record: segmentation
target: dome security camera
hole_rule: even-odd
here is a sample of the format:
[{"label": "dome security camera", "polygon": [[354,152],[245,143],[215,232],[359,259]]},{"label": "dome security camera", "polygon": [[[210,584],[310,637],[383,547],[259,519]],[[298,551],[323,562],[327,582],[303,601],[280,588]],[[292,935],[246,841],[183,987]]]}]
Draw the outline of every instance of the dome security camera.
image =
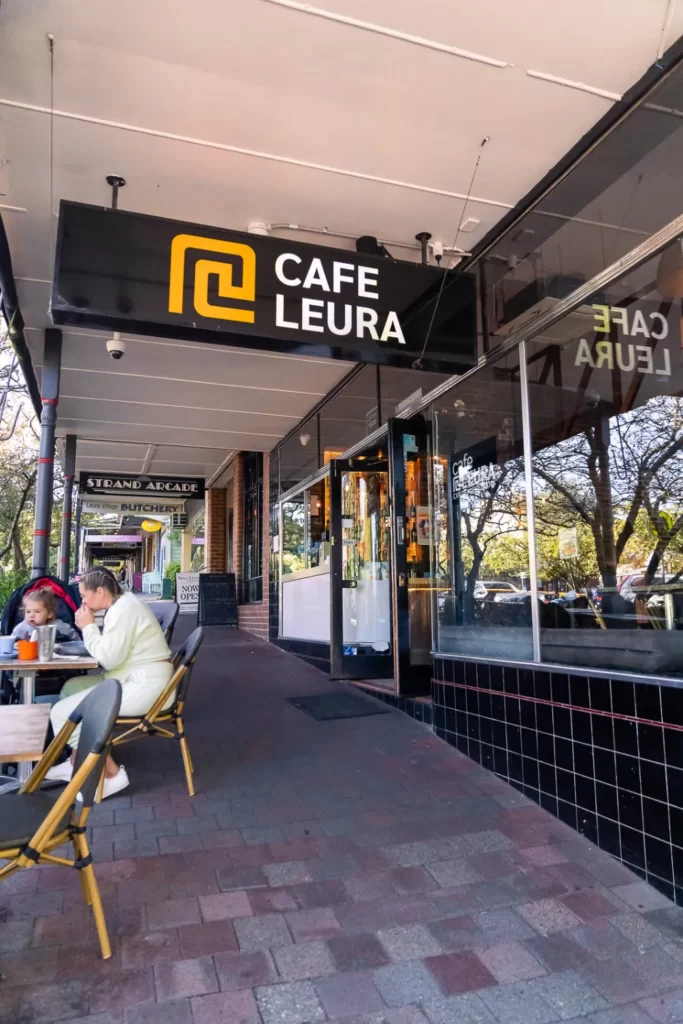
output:
[{"label": "dome security camera", "polygon": [[114,332],[113,336],[106,341],[106,349],[111,358],[118,361],[123,357],[126,349],[126,343],[122,338],[120,332]]}]

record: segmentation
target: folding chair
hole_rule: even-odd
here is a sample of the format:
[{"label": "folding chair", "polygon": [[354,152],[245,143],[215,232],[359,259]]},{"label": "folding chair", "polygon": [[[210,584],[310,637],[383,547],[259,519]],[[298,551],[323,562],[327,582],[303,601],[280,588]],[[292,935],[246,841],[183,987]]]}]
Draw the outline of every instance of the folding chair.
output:
[{"label": "folding chair", "polygon": [[166,601],[160,601],[156,602],[149,602],[149,607],[153,612],[163,632],[167,643],[170,645],[175,625],[179,612],[179,606],[176,602]]},{"label": "folding chair", "polygon": [[[147,736],[158,736],[179,741],[190,796],[196,795],[192,778],[194,769],[185,732],[183,712],[195,660],[204,637],[203,627],[197,627],[173,658],[174,673],[168,685],[147,713],[141,716],[120,718],[116,721],[110,746],[114,747]],[[101,801],[104,782],[104,772],[102,772],[96,801]],[[175,698],[170,707],[164,707],[175,692]]]},{"label": "folding chair", "polygon": [[[86,836],[86,826],[121,701],[121,686],[116,679],[108,679],[93,688],[73,712],[18,793],[0,797],[0,861],[8,861],[0,870],[0,880],[23,868],[30,868],[39,863],[57,864],[78,869],[84,900],[92,908],[103,959],[111,958],[111,950],[98,887]],[[79,724],[81,728],[76,754],[72,779],[62,790],[39,790],[40,785]],[[74,860],[51,852],[67,843],[73,844]]]}]

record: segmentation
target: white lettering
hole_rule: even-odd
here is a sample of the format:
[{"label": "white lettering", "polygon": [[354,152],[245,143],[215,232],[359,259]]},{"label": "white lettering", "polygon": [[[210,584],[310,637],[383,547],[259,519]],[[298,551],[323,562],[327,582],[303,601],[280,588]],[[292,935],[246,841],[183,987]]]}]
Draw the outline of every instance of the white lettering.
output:
[{"label": "white lettering", "polygon": [[655,373],[664,375],[669,376],[671,375],[671,367],[670,352],[668,348],[664,348],[662,351],[662,355],[664,363],[664,367],[660,370],[655,369]]},{"label": "white lettering", "polygon": [[324,306],[325,304],[323,300],[318,300],[307,298],[302,299],[302,330],[323,333],[324,331],[322,324],[318,325],[311,322],[313,319],[322,320]]},{"label": "white lettering", "polygon": [[[379,272],[378,268],[364,266],[358,266],[358,296],[362,298],[379,299],[378,290],[378,282],[377,280]],[[367,290],[375,287],[375,291]],[[374,280],[370,279],[374,276]]]},{"label": "white lettering", "polygon": [[[616,363],[619,369],[625,372],[629,372],[633,370],[635,365],[635,354],[633,346],[631,345],[622,346],[622,343],[617,343],[615,347]],[[624,348],[627,350],[629,357],[628,365],[623,361],[622,351]]]},{"label": "white lettering", "polygon": [[390,311],[387,316],[380,338],[383,343],[391,338],[395,338],[400,344],[406,344],[405,339],[396,312]]},{"label": "white lettering", "polygon": [[609,370],[613,369],[613,350],[611,342],[607,341],[601,341],[596,343],[595,348],[596,357],[595,366],[598,370],[602,367],[606,361]]},{"label": "white lettering", "polygon": [[634,313],[630,334],[634,336],[641,333],[644,337],[649,338],[650,336],[642,311],[637,308]]},{"label": "white lettering", "polygon": [[637,355],[637,360],[638,364],[637,368],[641,373],[653,374],[653,357],[652,350],[646,346],[635,346],[635,350]]},{"label": "white lettering", "polygon": [[298,255],[291,253],[284,253],[277,257],[275,264],[275,272],[278,280],[286,286],[293,287],[297,287],[301,285],[301,278],[287,278],[284,273],[284,265],[286,261],[292,261],[300,265],[302,261]]},{"label": "white lettering", "polygon": [[353,311],[353,307],[349,304],[344,305],[344,323],[342,328],[338,328],[336,324],[336,319],[335,315],[336,311],[335,302],[327,302],[327,322],[328,328],[333,334],[341,336],[349,334],[352,329]]},{"label": "white lettering", "polygon": [[579,366],[584,363],[594,368],[595,364],[592,355],[589,343],[585,338],[581,338],[579,344],[577,354],[574,365]]},{"label": "white lettering", "polygon": [[303,283],[305,290],[315,286],[322,288],[326,292],[330,292],[330,287],[322,265],[322,261],[318,258],[314,258],[312,261]]},{"label": "white lettering", "polygon": [[656,312],[649,315],[652,321],[659,321],[661,328],[660,333],[655,333],[655,330],[651,327],[650,336],[657,340],[663,340],[669,335],[669,326],[667,320],[661,313]]},{"label": "white lettering", "polygon": [[276,294],[276,311],[275,322],[276,326],[291,329],[299,329],[298,323],[291,321],[285,321],[284,316],[285,312],[284,307],[284,295],[280,294]]},{"label": "white lettering", "polygon": [[376,328],[378,317],[376,311],[370,308],[360,306],[356,308],[356,334],[357,338],[363,338],[365,330],[368,330],[371,338],[376,341],[380,340]]},{"label": "white lettering", "polygon": [[[355,268],[353,264],[333,261],[333,291],[338,294],[341,290],[342,283],[354,284],[354,279],[353,272]],[[350,276],[344,274],[344,271],[352,271]]]}]

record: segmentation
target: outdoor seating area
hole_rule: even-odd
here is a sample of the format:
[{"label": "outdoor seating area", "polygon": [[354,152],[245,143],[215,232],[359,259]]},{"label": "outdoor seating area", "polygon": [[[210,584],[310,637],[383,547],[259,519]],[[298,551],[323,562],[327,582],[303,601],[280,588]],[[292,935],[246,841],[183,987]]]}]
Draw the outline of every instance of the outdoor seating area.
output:
[{"label": "outdoor seating area", "polygon": [[[191,660],[193,618],[179,618],[177,671],[194,660],[192,700],[182,713],[195,750],[194,797],[190,798],[174,744],[132,743],[124,749],[132,783],[128,791],[93,806],[104,731],[81,736],[77,774],[57,799],[33,786],[65,737],[57,737],[22,795],[5,796],[5,804],[35,800],[26,835],[7,836],[0,797],[0,835],[18,845],[2,852],[17,864],[0,875],[0,1020],[105,1024],[300,1024],[328,1020],[354,1024],[404,1024],[584,1020],[602,1024],[674,1021],[683,981],[683,912],[617,861],[401,712],[379,705],[385,714],[317,722],[287,700],[302,694],[325,694],[344,688],[302,661],[240,631],[212,627]],[[94,861],[78,872],[66,869],[67,860],[86,861]],[[60,856],[67,841],[77,852]],[[78,788],[85,801],[73,804]]]}]

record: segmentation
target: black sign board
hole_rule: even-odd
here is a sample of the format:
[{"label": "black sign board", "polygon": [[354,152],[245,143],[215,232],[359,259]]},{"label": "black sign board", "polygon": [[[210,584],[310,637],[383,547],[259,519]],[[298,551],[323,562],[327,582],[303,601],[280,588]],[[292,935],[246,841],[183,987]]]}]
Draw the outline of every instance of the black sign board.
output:
[{"label": "black sign board", "polygon": [[203,478],[198,478],[155,476],[141,476],[111,473],[81,472],[79,478],[79,494],[116,496],[133,494],[143,497],[168,497],[200,499],[205,495],[205,482]]},{"label": "black sign board", "polygon": [[459,373],[476,362],[476,289],[473,275],[289,240],[185,223],[123,211],[62,201],[51,311],[55,324],[85,324],[149,335],[410,367],[422,351],[428,331],[429,341],[422,363],[425,369]]},{"label": "black sign board", "polygon": [[198,624],[203,625],[228,625],[237,626],[238,622],[236,584],[234,573],[217,574],[209,573],[199,573],[199,591]]}]

